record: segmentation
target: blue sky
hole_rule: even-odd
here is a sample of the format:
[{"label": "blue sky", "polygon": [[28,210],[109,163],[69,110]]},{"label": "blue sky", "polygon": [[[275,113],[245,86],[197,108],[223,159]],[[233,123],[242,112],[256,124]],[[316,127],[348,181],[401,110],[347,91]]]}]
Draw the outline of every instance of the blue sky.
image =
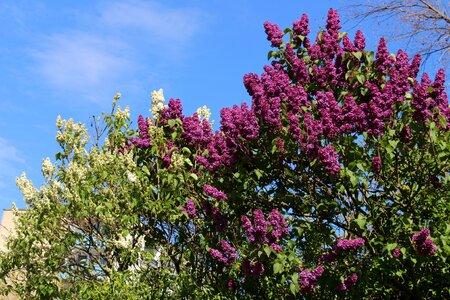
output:
[{"label": "blue sky", "polygon": [[[324,26],[327,12],[330,7],[339,9],[349,1],[276,1],[237,1],[209,0],[187,1],[146,1],[142,0],[124,1],[54,1],[0,0],[0,67],[0,208],[9,208],[14,201],[19,208],[25,206],[14,179],[24,171],[37,187],[42,183],[41,160],[47,156],[53,161],[57,149],[55,120],[58,115],[88,124],[90,117],[109,110],[114,94],[120,92],[123,96],[120,102],[121,107],[130,106],[133,120],[140,114],[149,114],[151,91],[163,88],[166,99],[180,98],[188,115],[204,104],[211,108],[214,120],[219,120],[220,108],[250,100],[242,83],[243,75],[250,72],[261,73],[269,48],[262,25],[264,21],[269,20],[285,28],[304,13],[308,13],[313,32]],[[372,50],[382,33],[378,28],[369,24],[360,27],[368,37],[368,48]]]}]

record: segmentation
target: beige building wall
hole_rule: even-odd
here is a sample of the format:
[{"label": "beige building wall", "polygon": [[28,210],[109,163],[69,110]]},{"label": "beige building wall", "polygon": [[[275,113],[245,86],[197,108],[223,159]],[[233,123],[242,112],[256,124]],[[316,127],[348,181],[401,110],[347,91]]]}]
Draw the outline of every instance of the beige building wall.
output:
[{"label": "beige building wall", "polygon": [[3,209],[3,214],[0,227],[0,251],[4,251],[6,250],[6,246],[7,238],[13,234],[15,233],[15,225],[14,221],[15,217],[14,212],[10,209]]},{"label": "beige building wall", "polygon": [[[16,217],[11,209],[3,209],[3,213],[0,226],[0,251],[6,251],[6,245],[8,237],[15,233],[15,225],[14,221]],[[5,300],[13,300],[20,299],[15,295],[11,294],[8,296],[1,296],[0,294],[0,299]]]}]

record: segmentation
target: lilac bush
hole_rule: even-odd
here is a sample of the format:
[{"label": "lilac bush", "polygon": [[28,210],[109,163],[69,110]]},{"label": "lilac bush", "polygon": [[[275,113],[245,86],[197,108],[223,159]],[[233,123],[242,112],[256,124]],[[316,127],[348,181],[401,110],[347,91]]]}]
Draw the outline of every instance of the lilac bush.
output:
[{"label": "lilac bush", "polygon": [[[88,294],[94,284],[108,291],[111,282],[135,293],[134,285],[146,290],[135,298],[156,295],[161,288],[177,298],[229,299],[408,298],[449,298],[450,212],[450,111],[445,85],[445,71],[440,69],[434,78],[425,73],[419,75],[421,56],[410,57],[403,49],[391,54],[383,37],[375,51],[366,50],[366,36],[359,30],[352,39],[342,28],[337,11],[330,9],[324,29],[312,37],[307,15],[303,15],[283,32],[278,25],[265,21],[264,28],[271,47],[268,64],[262,68],[262,74],[244,74],[243,84],[250,97],[248,102],[220,110],[220,127],[217,131],[202,111],[185,116],[180,99],[171,99],[166,107],[162,101],[162,91],[156,92],[153,118],[139,116],[137,129],[132,133],[123,118],[108,115],[109,135],[102,151],[108,154],[104,160],[94,160],[97,148],[88,156],[83,140],[59,138],[63,151],[58,153],[59,169],[51,178],[61,183],[52,183],[38,192],[29,189],[24,179],[18,180],[30,202],[37,207],[34,220],[45,220],[44,225],[24,222],[19,233],[25,243],[14,239],[10,253],[1,262],[2,273],[25,269],[23,281],[14,288],[26,297],[33,295],[48,298],[34,283],[51,282],[51,295],[62,298],[81,290]],[[100,223],[101,231],[93,227],[93,238],[84,240],[72,232],[62,232],[49,223],[48,212],[57,212],[66,220],[78,220],[81,224]],[[75,269],[61,263],[74,246],[88,252],[99,239],[103,243],[95,246],[106,265],[93,261],[88,267]],[[37,251],[33,241],[54,240],[67,245],[63,256],[55,243],[49,243],[47,255],[40,261],[23,259]],[[63,291],[54,279],[64,272],[74,284]],[[70,123],[57,129],[81,138]],[[145,247],[138,248],[139,237],[145,240]],[[46,209],[41,203],[48,203],[52,209]],[[94,172],[99,165],[106,170]],[[119,228],[125,235],[117,237]],[[107,162],[119,159],[121,164]],[[28,232],[40,235],[38,240]]]}]

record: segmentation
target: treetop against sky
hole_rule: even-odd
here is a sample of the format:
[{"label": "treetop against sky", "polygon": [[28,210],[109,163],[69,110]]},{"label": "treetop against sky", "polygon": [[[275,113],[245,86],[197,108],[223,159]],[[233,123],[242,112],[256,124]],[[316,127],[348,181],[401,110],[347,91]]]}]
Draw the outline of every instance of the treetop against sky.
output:
[{"label": "treetop against sky", "polygon": [[[122,93],[121,105],[132,107],[132,117],[150,110],[150,91],[163,88],[167,98],[181,98],[187,113],[206,105],[212,110],[212,119],[219,119],[219,110],[223,107],[251,101],[242,83],[243,75],[250,72],[259,73],[266,61],[263,23],[269,20],[284,27],[304,13],[308,13],[313,33],[324,26],[326,13],[330,7],[339,8],[349,1],[321,1],[312,5],[306,1],[283,1],[274,5],[269,2],[245,1],[238,4],[219,1],[198,1],[194,4],[187,1],[79,1],[71,3],[56,1],[17,1],[7,0],[0,3],[1,34],[0,61],[2,66],[0,90],[2,95],[0,109],[0,207],[10,207],[13,201],[20,207],[25,206],[14,180],[24,171],[38,186],[41,182],[41,160],[56,153],[55,120],[58,115],[88,124],[93,115],[99,116],[102,111],[107,111],[116,92]],[[366,23],[365,33],[369,47],[374,48],[383,33]],[[355,30],[351,24],[345,25],[352,35]],[[397,45],[391,45],[389,51],[396,52]]]}]

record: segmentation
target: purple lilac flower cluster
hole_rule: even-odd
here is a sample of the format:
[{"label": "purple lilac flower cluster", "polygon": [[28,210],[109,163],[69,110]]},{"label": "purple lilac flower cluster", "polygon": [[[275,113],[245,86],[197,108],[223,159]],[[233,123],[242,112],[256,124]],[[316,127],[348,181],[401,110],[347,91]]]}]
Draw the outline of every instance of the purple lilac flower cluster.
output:
[{"label": "purple lilac flower cluster", "polygon": [[415,110],[413,117],[417,120],[422,122],[426,122],[429,120],[436,122],[441,127],[435,107],[447,120],[447,129],[450,128],[450,108],[448,105],[448,97],[445,91],[445,71],[441,68],[436,75],[434,83],[432,83],[427,73],[423,74],[420,84],[417,81],[413,89],[413,99],[411,103]]},{"label": "purple lilac flower cluster", "polygon": [[234,265],[237,258],[238,258],[238,254],[235,248],[232,247],[227,241],[223,240],[221,240],[221,247],[222,251],[216,249],[210,248],[209,252],[212,257],[219,262],[223,263],[226,266],[232,266]]},{"label": "purple lilac flower cluster", "polygon": [[[184,127],[186,137],[191,146],[197,146],[202,150],[207,150],[205,155],[196,157],[196,161],[210,171],[214,171],[222,167],[232,167],[235,163],[242,152],[245,144],[255,139],[259,136],[259,126],[257,118],[254,111],[248,108],[247,104],[243,103],[241,107],[235,106],[232,108],[224,108],[221,112],[221,131],[216,131],[214,135],[211,133],[209,123],[207,129],[203,123],[203,129],[199,124],[200,120],[190,121]],[[199,132],[195,135],[186,133],[192,128]]]},{"label": "purple lilac flower cluster", "polygon": [[321,160],[323,164],[325,169],[330,175],[331,176],[336,176],[339,174],[340,170],[340,165],[338,159],[338,157],[333,146],[329,145],[327,146],[319,149],[318,152],[319,157]]},{"label": "purple lilac flower cluster", "polygon": [[321,266],[317,266],[314,270],[310,271],[306,269],[300,272],[298,282],[300,287],[300,291],[304,293],[306,293],[310,292],[316,287],[318,283],[318,279],[322,276],[324,272],[324,268]]},{"label": "purple lilac flower cluster", "polygon": [[248,109],[247,103],[242,103],[240,108],[236,105],[233,106],[233,108],[223,108],[220,113],[221,117],[221,130],[225,135],[228,146],[232,148],[238,148],[242,141],[243,140],[250,141],[256,139],[259,135],[259,126],[258,121],[255,115],[254,111]]},{"label": "purple lilac flower cluster", "polygon": [[355,285],[358,280],[358,275],[355,273],[353,273],[349,275],[344,279],[344,282],[341,282],[338,286],[338,291],[340,292],[344,292],[350,290]]},{"label": "purple lilac flower cluster", "polygon": [[337,241],[330,252],[321,256],[318,261],[321,262],[331,263],[331,262],[335,261],[338,255],[339,254],[343,252],[354,251],[359,249],[365,244],[365,240],[362,238],[358,238],[351,240],[345,239],[341,239]]},{"label": "purple lilac flower cluster", "polygon": [[173,120],[178,119],[183,120],[184,116],[182,112],[182,105],[180,100],[178,99],[173,99],[171,98],[168,103],[168,107],[163,109],[161,113],[160,122],[164,125],[168,124],[168,120]]},{"label": "purple lilac flower cluster", "polygon": [[269,220],[266,220],[264,214],[261,210],[257,209],[253,211],[253,225],[248,216],[245,215],[241,216],[242,227],[250,243],[260,246],[264,244],[268,244],[275,252],[280,252],[282,248],[277,242],[284,236],[288,234],[289,230],[288,225],[282,214],[279,213],[277,209],[273,209],[270,213]]},{"label": "purple lilac flower cluster", "polygon": [[357,30],[353,44],[352,42],[348,36],[349,35],[345,35],[342,40],[343,44],[343,50],[346,52],[356,52],[361,51],[365,48],[366,44],[364,35],[363,34],[360,30]]},{"label": "purple lilac flower cluster", "polygon": [[220,232],[224,231],[227,227],[228,226],[228,222],[221,212],[220,209],[210,204],[209,202],[205,201],[203,204],[203,208],[207,216],[211,217],[215,225],[216,231]]},{"label": "purple lilac flower cluster", "polygon": [[402,253],[400,249],[399,248],[395,248],[392,253],[393,257],[398,259],[399,258],[402,256]]},{"label": "purple lilac flower cluster", "polygon": [[210,125],[206,119],[200,120],[200,119],[197,113],[194,113],[193,116],[190,116],[183,119],[183,124],[182,124],[184,132],[183,137],[187,145],[194,147],[198,146],[202,150],[206,148],[211,140],[213,134]]},{"label": "purple lilac flower cluster", "polygon": [[365,240],[362,238],[355,238],[357,239],[350,240],[344,239],[338,240],[335,247],[337,252],[349,251],[356,250],[360,248],[365,244]]},{"label": "purple lilac flower cluster", "polygon": [[407,125],[401,130],[400,135],[400,141],[405,144],[409,144],[411,141],[411,130],[409,125]]},{"label": "purple lilac flower cluster", "polygon": [[255,278],[262,276],[265,270],[264,265],[261,261],[251,261],[248,259],[244,259],[241,266],[245,276],[250,277],[257,277]]},{"label": "purple lilac flower cluster", "polygon": [[277,24],[272,24],[271,22],[267,21],[264,24],[265,31],[267,35],[267,40],[271,42],[272,47],[277,47],[281,46],[283,42],[282,38],[283,34],[281,30]]},{"label": "purple lilac flower cluster", "polygon": [[430,235],[430,230],[427,228],[423,228],[420,232],[413,235],[412,239],[417,250],[419,254],[423,256],[427,256],[434,255],[437,249],[433,242],[428,236]]},{"label": "purple lilac flower cluster", "polygon": [[[168,168],[171,164],[172,153],[175,152],[171,149],[174,148],[174,143],[170,141],[167,144],[167,149],[166,153],[163,158],[163,167]],[[175,150],[176,153],[178,153],[178,150]],[[162,148],[161,150],[163,150]]]},{"label": "purple lilac flower cluster", "polygon": [[376,175],[378,175],[380,173],[381,169],[381,163],[382,165],[381,157],[379,156],[374,156],[372,160],[372,172]]},{"label": "purple lilac flower cluster", "polygon": [[220,191],[213,187],[209,185],[204,185],[203,189],[206,194],[211,197],[216,199],[216,200],[220,202],[222,201],[226,201],[228,198],[226,194],[224,192]]},{"label": "purple lilac flower cluster", "polygon": [[191,218],[195,218],[197,215],[194,201],[191,199],[189,199],[186,203],[185,207],[181,209],[183,210],[182,211],[187,213],[187,215]]},{"label": "purple lilac flower cluster", "polygon": [[151,142],[149,134],[149,121],[141,115],[140,116],[139,114],[138,119],[139,138],[131,138],[131,141],[135,147],[142,149],[145,149],[151,146]]},{"label": "purple lilac flower cluster", "polygon": [[304,14],[303,13],[300,20],[294,21],[293,26],[293,30],[295,34],[301,36],[305,37],[310,33],[309,26],[309,20],[308,15]]}]

